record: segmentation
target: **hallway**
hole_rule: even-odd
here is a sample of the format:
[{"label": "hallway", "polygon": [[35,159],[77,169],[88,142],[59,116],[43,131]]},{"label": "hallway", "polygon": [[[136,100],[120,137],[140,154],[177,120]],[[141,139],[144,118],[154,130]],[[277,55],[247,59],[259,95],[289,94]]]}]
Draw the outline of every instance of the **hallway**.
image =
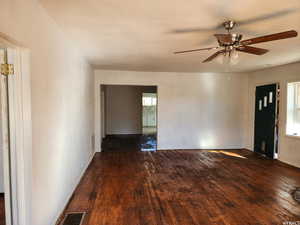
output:
[{"label": "hallway", "polygon": [[234,225],[261,225],[282,224],[287,221],[300,221],[300,205],[294,201],[290,193],[295,187],[300,186],[300,170],[277,161],[267,160],[247,150],[205,151],[173,150],[175,151],[141,152],[129,152],[97,153],[90,166],[84,176],[65,212],[88,211],[84,225],[193,225],[223,225],[227,224]]}]

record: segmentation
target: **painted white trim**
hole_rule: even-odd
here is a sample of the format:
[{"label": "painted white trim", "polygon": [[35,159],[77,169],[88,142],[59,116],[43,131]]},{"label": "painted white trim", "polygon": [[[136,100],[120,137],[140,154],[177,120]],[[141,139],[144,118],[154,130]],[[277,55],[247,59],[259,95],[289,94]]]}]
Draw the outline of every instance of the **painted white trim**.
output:
[{"label": "painted white trim", "polygon": [[289,138],[298,139],[300,139],[300,136],[296,135],[290,135],[286,134],[285,136]]},{"label": "painted white trim", "polygon": [[65,204],[57,211],[59,212],[58,215],[55,216],[55,221],[52,221],[51,225],[52,224],[57,224],[57,223],[60,218],[62,214],[66,208],[70,200],[76,189],[83,177],[88,168],[92,161],[96,153],[95,151],[94,151],[84,168],[81,172],[81,173],[76,180],[76,182],[75,182],[71,192],[69,194],[65,201]]},{"label": "painted white trim", "polygon": [[10,119],[10,126],[11,138],[10,142],[11,146],[11,165],[12,169],[11,173],[12,187],[12,203],[13,201],[12,211],[14,223],[13,225],[31,225],[31,181],[32,171],[31,167],[32,138],[31,103],[31,90],[30,67],[30,57],[29,50],[16,46],[7,40],[0,37],[0,42],[2,47],[6,47],[8,51],[8,58],[15,67],[15,74],[8,77],[9,87]]},{"label": "painted white trim", "polygon": [[101,136],[102,136],[101,131],[101,126],[102,128],[101,121],[101,84],[97,83],[95,78],[94,76],[95,84],[94,90],[95,94],[95,98],[94,96],[95,102],[95,106],[94,104],[95,110],[94,118],[95,122],[95,132],[94,130],[95,136],[95,144],[94,142],[95,150],[96,152],[100,152],[102,151],[101,146],[102,139]]},{"label": "painted white trim", "polygon": [[31,225],[31,194],[32,186],[31,188],[32,170],[32,131],[31,108],[31,90],[30,67],[30,54],[28,50],[18,48],[14,50],[15,54],[15,59],[16,74],[12,78],[11,90],[14,94],[15,114],[15,132],[16,137],[15,148],[15,152],[16,160],[14,165],[17,170],[16,179],[17,177],[17,192],[18,200],[17,204],[18,210],[17,214],[19,225]]},{"label": "painted white trim", "polygon": [[10,162],[9,155],[9,151],[8,130],[8,122],[7,105],[6,82],[7,78],[0,75],[0,80],[1,84],[0,93],[1,110],[0,114],[1,132],[2,145],[3,155],[3,172],[5,200],[5,211],[6,223],[7,225],[11,225],[12,224],[11,219],[11,214],[12,210],[11,203],[11,195],[12,197],[11,191],[10,180],[11,178],[9,162]]},{"label": "painted white trim", "polygon": [[288,79],[282,82],[282,83],[284,86],[285,92],[286,90],[285,95],[285,106],[286,110],[285,113],[285,117],[283,118],[284,122],[284,130],[282,131],[284,136],[291,138],[294,138],[299,139],[300,137],[300,136],[296,135],[287,134],[287,128],[288,114],[287,110],[288,98],[288,85],[289,83],[293,83],[300,82],[300,79],[298,78],[294,78],[292,79]]},{"label": "painted white trim", "polygon": [[292,79],[288,79],[284,81],[285,84],[297,82],[300,82],[300,78],[294,78]]}]

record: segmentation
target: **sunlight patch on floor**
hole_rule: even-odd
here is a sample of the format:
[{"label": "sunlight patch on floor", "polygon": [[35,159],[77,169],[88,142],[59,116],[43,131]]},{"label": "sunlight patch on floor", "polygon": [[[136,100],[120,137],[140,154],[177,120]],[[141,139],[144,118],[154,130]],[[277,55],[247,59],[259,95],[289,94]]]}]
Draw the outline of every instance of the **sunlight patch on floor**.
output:
[{"label": "sunlight patch on floor", "polygon": [[247,158],[239,154],[231,152],[219,150],[210,150],[207,152],[216,153],[223,154],[229,156],[236,157],[240,158],[247,159]]}]

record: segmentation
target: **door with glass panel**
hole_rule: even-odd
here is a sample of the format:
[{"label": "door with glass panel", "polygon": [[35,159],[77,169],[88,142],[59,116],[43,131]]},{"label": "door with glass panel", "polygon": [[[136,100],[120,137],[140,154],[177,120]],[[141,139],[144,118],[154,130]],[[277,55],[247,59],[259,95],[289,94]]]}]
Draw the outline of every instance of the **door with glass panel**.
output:
[{"label": "door with glass panel", "polygon": [[271,84],[269,85],[265,85],[256,87],[255,113],[254,143],[254,151],[258,153],[262,154],[270,158],[276,158],[277,153],[278,135],[278,109],[279,103],[278,105],[279,84]]}]

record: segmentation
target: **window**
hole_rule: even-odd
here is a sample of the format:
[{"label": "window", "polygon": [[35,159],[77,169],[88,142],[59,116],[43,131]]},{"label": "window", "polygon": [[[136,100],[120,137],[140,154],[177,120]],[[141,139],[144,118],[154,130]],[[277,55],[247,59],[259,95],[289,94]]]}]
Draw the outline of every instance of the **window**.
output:
[{"label": "window", "polygon": [[143,106],[154,106],[156,105],[157,97],[156,99],[156,94],[146,94],[149,96],[143,96]]},{"label": "window", "polygon": [[300,136],[300,82],[295,82],[291,83],[288,83],[287,92],[287,122],[286,133],[287,135]]}]

